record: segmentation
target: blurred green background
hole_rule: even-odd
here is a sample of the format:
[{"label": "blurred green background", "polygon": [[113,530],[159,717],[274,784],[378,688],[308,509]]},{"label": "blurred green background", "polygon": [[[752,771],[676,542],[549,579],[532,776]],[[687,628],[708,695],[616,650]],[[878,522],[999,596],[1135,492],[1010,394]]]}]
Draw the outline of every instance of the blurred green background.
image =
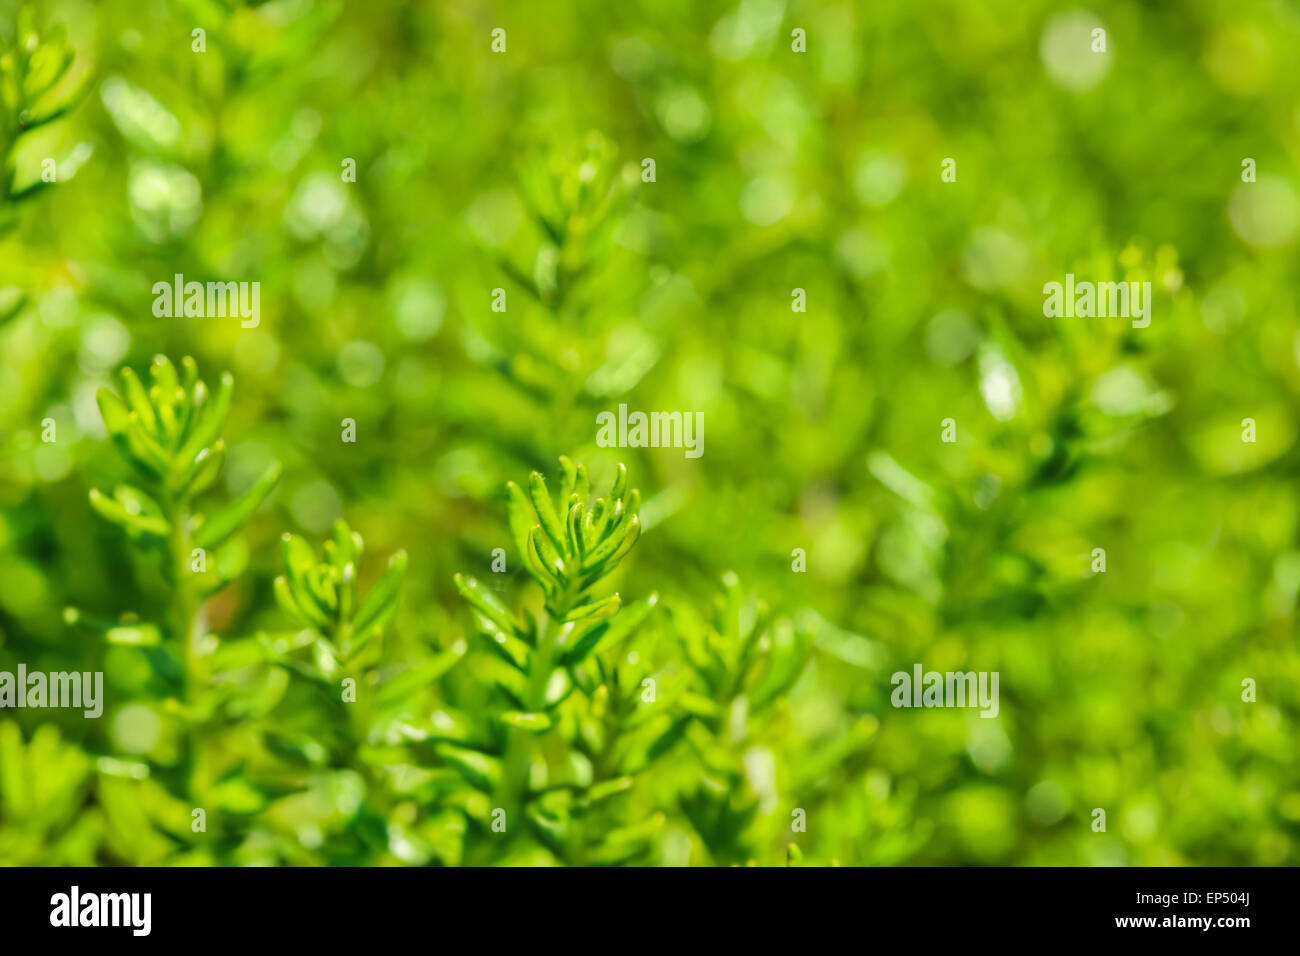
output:
[{"label": "blurred green background", "polygon": [[[20,137],[22,104],[7,96],[4,146],[13,176],[0,230],[0,668],[104,669],[108,704],[98,722],[67,711],[10,711],[0,723],[0,862],[460,862],[458,815],[411,796],[389,812],[423,835],[420,853],[343,854],[350,803],[324,769],[308,781],[326,809],[254,787],[237,840],[188,850],[147,776],[174,758],[176,731],[140,653],[66,624],[65,605],[107,619],[159,616],[159,571],[87,505],[87,490],[125,477],[93,399],[117,368],[192,353],[208,381],[229,368],[236,382],[223,493],[245,489],[275,457],[286,465],[280,487],[224,561],[239,577],[207,606],[207,625],[223,639],[286,626],[270,594],[285,529],[318,541],[341,516],[364,535],[372,560],[405,547],[411,568],[384,654],[398,668],[475,635],[451,575],[490,579],[493,548],[511,554],[501,593],[515,604],[535,601],[506,532],[503,486],[570,454],[606,486],[621,459],[645,497],[643,538],[617,574],[624,598],[663,597],[649,639],[665,675],[685,668],[677,645],[734,570],[746,592],[816,637],[798,679],[737,753],[723,789],[753,809],[733,825],[697,811],[703,760],[688,734],[660,759],[618,811],[621,825],[658,820],[634,863],[782,863],[792,842],[810,863],[1096,865],[1293,864],[1300,860],[1300,650],[1297,646],[1300,330],[1295,297],[1300,141],[1300,12],[1286,5],[993,2],[441,2],[48,2],[35,9],[40,31],[62,24],[75,59],[50,99],[67,113]],[[1000,672],[1001,714],[891,708],[891,672],[925,668]],[[261,282],[261,322],[154,317],[151,286],[173,277]],[[1152,321],[1043,317],[1043,285],[1065,277],[1152,282]],[[596,448],[596,414],[618,408],[703,412],[705,451]],[[263,760],[258,728],[307,721],[307,705],[290,696],[213,743],[235,776]],[[11,68],[22,37],[15,3],[0,0],[0,53]],[[422,702],[478,707],[451,679]],[[59,181],[39,189],[43,158],[55,158]],[[357,442],[340,442],[342,419],[356,420]],[[1106,549],[1106,573],[1091,573],[1093,548]],[[945,418],[955,419],[958,442],[939,441]],[[791,312],[793,289],[806,290],[807,313]],[[1257,442],[1241,441],[1242,419],[1256,420]]]}]

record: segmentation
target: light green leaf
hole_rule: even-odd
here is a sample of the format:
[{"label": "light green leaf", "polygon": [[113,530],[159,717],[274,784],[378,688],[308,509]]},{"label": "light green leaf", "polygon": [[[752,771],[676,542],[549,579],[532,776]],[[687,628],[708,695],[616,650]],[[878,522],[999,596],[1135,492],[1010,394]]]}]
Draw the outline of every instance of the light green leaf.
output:
[{"label": "light green leaf", "polygon": [[522,490],[513,482],[507,482],[507,514],[510,530],[518,552],[535,578],[541,574],[541,569],[536,567],[530,552],[528,541],[530,532],[537,523],[537,519],[532,507]]},{"label": "light green leaf", "polygon": [[408,562],[406,551],[398,551],[390,557],[388,569],[380,580],[369,592],[358,609],[354,622],[354,632],[359,636],[382,627],[395,610],[398,596],[405,574]]},{"label": "light green leaf", "polygon": [[194,545],[207,549],[216,547],[241,528],[270,493],[279,480],[282,469],[278,462],[274,462],[257,482],[240,497],[209,517],[199,526],[194,535]]},{"label": "light green leaf", "polygon": [[435,748],[435,752],[444,760],[453,766],[475,787],[488,793],[495,792],[499,784],[500,770],[500,761],[485,754],[448,743],[439,743]]},{"label": "light green leaf", "polygon": [[522,627],[495,594],[485,587],[473,577],[457,574],[454,578],[455,583],[462,596],[477,610],[500,628],[508,635],[518,638],[525,636]]},{"label": "light green leaf", "polygon": [[178,489],[189,497],[194,497],[210,487],[219,475],[225,459],[225,443],[219,439],[212,446],[201,449],[178,482]]},{"label": "light green leaf", "polygon": [[604,643],[612,647],[631,635],[636,630],[658,603],[658,594],[651,594],[648,599],[631,604],[624,608],[611,620],[599,623],[563,652],[561,660],[567,667],[580,663],[600,645]]},{"label": "light green leaf", "polygon": [[613,534],[588,553],[582,565],[584,571],[602,569],[606,567],[610,570],[629,552],[641,533],[639,516],[632,515],[627,531],[622,534]]},{"label": "light green leaf", "polygon": [[558,553],[562,555],[565,553],[564,535],[564,527],[559,518],[549,494],[544,478],[539,472],[532,472],[529,481],[529,495],[543,530]]},{"label": "light green leaf", "polygon": [[621,793],[626,792],[632,788],[634,781],[633,777],[625,775],[598,783],[588,789],[585,796],[588,803],[593,804],[603,801]]},{"label": "light green leaf", "polygon": [[123,386],[125,403],[129,411],[135,413],[146,430],[154,436],[158,435],[158,422],[146,391],[143,385],[130,367],[125,367],[120,371],[120,376]]},{"label": "light green leaf", "polygon": [[96,394],[96,398],[106,429],[110,435],[116,435],[124,433],[129,425],[130,413],[120,398],[106,388],[101,387]]},{"label": "light green leaf", "polygon": [[575,491],[577,472],[573,462],[566,456],[560,456],[559,461],[562,472],[559,500],[563,506],[568,502]]},{"label": "light green leaf", "polygon": [[501,721],[509,726],[528,731],[538,733],[548,730],[553,725],[550,717],[543,713],[529,713],[517,711],[507,711],[500,715]]},{"label": "light green leaf", "polygon": [[93,509],[106,519],[118,525],[133,534],[146,534],[165,538],[170,532],[170,524],[161,517],[129,512],[120,501],[106,497],[97,489],[92,489],[89,494],[89,502]]},{"label": "light green leaf", "polygon": [[458,642],[451,650],[437,655],[424,662],[397,675],[384,683],[378,691],[375,701],[378,707],[385,707],[398,703],[422,688],[436,681],[463,658],[467,646],[462,642]]},{"label": "light green leaf", "polygon": [[156,626],[148,624],[138,625],[118,625],[107,630],[104,636],[106,641],[111,644],[131,646],[158,646],[161,642],[161,633]]},{"label": "light green leaf", "polygon": [[291,617],[299,622],[318,629],[323,629],[329,626],[329,620],[322,609],[318,608],[313,600],[306,599],[300,603],[288,578],[282,575],[276,577],[273,583],[274,594],[282,609]]},{"label": "light green leaf", "polygon": [[195,413],[197,418],[187,439],[181,447],[178,456],[181,460],[192,461],[201,449],[212,444],[219,435],[229,411],[233,392],[233,377],[228,371],[221,376],[216,392]]},{"label": "light green leaf", "polygon": [[607,598],[574,608],[566,615],[565,620],[570,622],[588,619],[598,619],[611,617],[617,613],[621,605],[620,595],[616,593]]}]

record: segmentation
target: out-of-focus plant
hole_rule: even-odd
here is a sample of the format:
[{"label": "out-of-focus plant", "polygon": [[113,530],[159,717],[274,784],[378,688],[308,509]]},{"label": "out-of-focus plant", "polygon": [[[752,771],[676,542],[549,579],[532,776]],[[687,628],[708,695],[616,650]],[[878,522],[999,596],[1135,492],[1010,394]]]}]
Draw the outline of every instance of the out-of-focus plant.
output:
[{"label": "out-of-focus plant", "polygon": [[[74,52],[67,42],[67,28],[61,23],[45,28],[40,27],[34,7],[24,5],[10,21],[0,24],[0,158],[3,162],[3,171],[0,175],[0,234],[14,226],[14,205],[38,194],[53,183],[43,176],[20,184],[15,163],[17,151],[24,137],[64,116],[77,105],[89,74],[73,75]],[[64,165],[65,176],[72,171]]]},{"label": "out-of-focus plant", "polygon": [[[509,243],[486,242],[484,251],[510,280],[501,289],[510,296],[520,289],[529,297],[521,308],[538,312],[538,322],[512,322],[498,331],[510,344],[509,354],[479,347],[474,353],[515,383],[549,403],[558,402],[561,417],[575,402],[611,392],[616,382],[645,374],[657,353],[643,342],[606,346],[607,327],[623,306],[622,292],[613,295],[606,276],[618,247],[617,238],[641,186],[636,166],[620,161],[615,143],[593,130],[572,143],[528,150],[518,164],[517,192],[529,229],[519,229]],[[478,232],[491,238],[491,224],[479,224]]]},{"label": "out-of-focus plant", "polygon": [[76,746],[63,741],[57,727],[47,725],[37,728],[25,746],[17,723],[0,721],[0,862],[20,866],[93,865],[103,826],[102,814],[88,803],[94,762]]},{"label": "out-of-focus plant", "polygon": [[577,284],[586,277],[610,254],[614,232],[635,193],[637,178],[632,168],[618,165],[616,146],[602,134],[592,131],[573,147],[537,152],[520,164],[519,183],[528,216],[541,231],[531,269],[527,273],[505,255],[497,256],[500,267],[532,297],[559,314],[575,292]]},{"label": "out-of-focus plant", "polygon": [[775,642],[769,633],[770,611],[764,602],[746,601],[738,578],[729,572],[723,579],[723,594],[716,599],[711,620],[703,623],[675,608],[675,617],[685,656],[694,674],[691,692],[682,695],[680,705],[694,717],[685,735],[698,756],[702,770],[700,782],[681,797],[683,809],[715,860],[722,863],[742,862],[751,856],[748,830],[760,805],[745,775],[744,755],[773,714],[775,700],[801,675],[811,638],[787,628],[781,641]]},{"label": "out-of-focus plant", "polygon": [[[791,839],[792,811],[802,808],[788,802],[827,770],[867,744],[876,729],[875,718],[860,721],[826,747],[803,749],[795,762],[789,750],[791,716],[786,697],[808,668],[816,634],[812,622],[773,616],[766,602],[746,596],[737,575],[727,572],[708,619],[701,619],[687,605],[673,605],[674,623],[691,676],[687,690],[678,697],[678,706],[691,716],[684,737],[700,764],[696,781],[681,794],[681,806],[715,863],[774,862],[777,838]],[[754,825],[762,816],[764,827]]]},{"label": "out-of-focus plant", "polygon": [[354,680],[365,663],[378,655],[362,655],[372,641],[380,635],[394,611],[407,564],[406,552],[399,551],[390,557],[384,577],[361,601],[357,592],[358,566],[363,549],[363,539],[342,520],[335,523],[333,538],[324,542],[323,561],[303,538],[287,533],[282,537],[285,572],[274,581],[276,599],[288,616],[313,633],[313,662],[309,672],[286,661],[296,672],[326,682]]},{"label": "out-of-focus plant", "polygon": [[[53,161],[56,174],[65,180],[74,175],[89,146],[84,144],[60,161],[46,156],[39,175],[19,182],[18,151],[25,137],[66,115],[77,105],[90,74],[72,75],[75,53],[68,44],[66,27],[61,23],[41,30],[33,7],[23,5],[15,16],[0,20],[0,239],[18,223],[18,206],[53,185],[44,165]],[[19,286],[0,287],[0,326],[17,316],[28,303],[28,292]]]},{"label": "out-of-focus plant", "polygon": [[346,821],[347,834],[332,834],[325,851],[330,862],[425,862],[430,856],[414,826],[394,818],[393,806],[400,796],[392,771],[402,757],[386,744],[386,732],[394,731],[401,740],[400,724],[421,711],[416,697],[455,664],[465,651],[463,642],[382,680],[383,649],[381,637],[396,608],[407,565],[405,550],[390,555],[384,575],[363,595],[358,591],[358,571],[363,550],[362,537],[340,519],[319,555],[303,538],[286,533],[282,538],[285,573],[274,580],[277,603],[302,630],[291,636],[258,638],[269,660],[307,682],[323,707],[323,720],[313,721],[293,734],[268,729],[264,738],[269,750],[304,776],[332,770],[352,772],[363,781],[365,791]]}]

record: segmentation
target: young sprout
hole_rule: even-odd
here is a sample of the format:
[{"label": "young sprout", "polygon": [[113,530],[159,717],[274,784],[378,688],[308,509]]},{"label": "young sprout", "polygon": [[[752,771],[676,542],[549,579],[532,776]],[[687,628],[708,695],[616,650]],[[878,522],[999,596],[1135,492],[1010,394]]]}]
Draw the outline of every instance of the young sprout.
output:
[{"label": "young sprout", "polygon": [[[512,705],[497,715],[505,737],[503,752],[487,754],[448,744],[440,745],[437,753],[473,785],[491,795],[508,819],[521,812],[538,839],[557,850],[581,846],[577,832],[559,816],[554,806],[533,799],[528,778],[535,739],[561,726],[560,708],[576,687],[599,694],[604,682],[579,672],[583,662],[602,646],[611,646],[628,637],[658,602],[654,595],[620,613],[620,595],[599,596],[595,590],[618,566],[640,537],[640,493],[629,489],[626,468],[620,463],[609,495],[592,499],[587,469],[561,457],[560,507],[556,506],[540,473],[531,474],[526,492],[512,482],[507,485],[509,527],[527,571],[543,590],[545,614],[540,622],[525,623],[474,578],[456,574],[455,584],[474,610],[477,624],[501,663],[493,674],[496,685]],[[610,796],[626,784],[617,778],[591,782],[582,789],[599,785]]]},{"label": "young sprout", "polygon": [[214,394],[199,377],[195,361],[187,356],[181,360],[179,372],[165,356],[158,355],[150,366],[150,383],[147,387],[128,366],[120,372],[121,396],[101,387],[96,398],[108,434],[148,491],[128,485],[119,486],[110,497],[93,488],[89,503],[104,517],[122,527],[131,537],[182,538],[194,548],[216,549],[243,526],[276,485],[282,469],[277,461],[268,466],[261,478],[233,502],[205,516],[193,516],[195,526],[190,528],[189,502],[213,485],[219,475],[225,456],[225,444],[220,435],[231,405],[233,377],[224,372]]},{"label": "young sprout", "polygon": [[[542,588],[546,598],[546,610],[554,620],[564,622],[612,616],[618,610],[620,598],[615,594],[603,599],[592,599],[592,588],[611,574],[635,544],[640,534],[640,492],[628,489],[626,467],[619,463],[610,494],[589,502],[590,482],[585,466],[576,466],[565,456],[559,460],[563,473],[559,497],[563,516],[552,501],[543,475],[534,471],[529,478],[527,494],[513,482],[507,483],[509,526],[526,568]],[[458,576],[458,585],[472,604],[482,589],[466,586],[467,579]]]},{"label": "young sprout", "polygon": [[274,592],[280,607],[300,625],[316,633],[332,660],[342,663],[350,661],[381,632],[395,610],[408,559],[405,551],[399,550],[389,558],[387,570],[378,583],[361,599],[357,589],[357,568],[363,549],[362,538],[340,519],[334,526],[332,538],[323,544],[323,560],[304,539],[287,533],[281,537],[286,573],[274,579]]}]

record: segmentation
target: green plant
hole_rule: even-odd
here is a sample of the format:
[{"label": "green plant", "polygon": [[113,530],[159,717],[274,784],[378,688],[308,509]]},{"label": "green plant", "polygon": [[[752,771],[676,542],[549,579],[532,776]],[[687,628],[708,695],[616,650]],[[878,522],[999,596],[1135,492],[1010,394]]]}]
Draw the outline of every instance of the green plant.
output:
[{"label": "green plant", "polygon": [[[199,377],[194,359],[185,356],[178,369],[161,354],[151,363],[148,387],[128,366],[120,372],[121,396],[102,388],[96,397],[107,432],[139,482],[117,484],[110,496],[93,488],[88,497],[94,510],[124,531],[136,550],[158,561],[165,589],[159,620],[133,614],[115,623],[96,622],[72,609],[68,618],[99,630],[110,644],[136,646],[146,655],[164,699],[163,706],[184,728],[175,766],[150,768],[150,773],[162,776],[169,793],[196,808],[212,808],[221,801],[211,793],[222,782],[222,766],[203,758],[202,745],[221,720],[220,707],[230,699],[234,687],[214,682],[210,655],[219,643],[207,634],[203,604],[241,572],[248,556],[239,547],[223,550],[275,487],[282,469],[275,462],[239,497],[211,510],[197,511],[197,502],[219,478],[226,446],[220,435],[230,408],[234,377],[224,373],[214,393]],[[175,806],[167,830],[177,835]],[[183,826],[182,836],[195,832]]]},{"label": "green plant", "polygon": [[313,708],[311,721],[285,721],[301,728],[293,734],[268,729],[263,736],[268,749],[288,765],[308,774],[326,769],[351,771],[364,782],[365,794],[346,821],[346,834],[333,841],[327,851],[330,862],[425,862],[431,853],[417,826],[393,820],[393,804],[401,795],[390,769],[406,762],[401,751],[385,744],[402,738],[402,725],[423,711],[418,696],[458,662],[465,651],[463,642],[381,680],[384,657],[380,636],[395,611],[408,560],[404,550],[392,555],[382,576],[364,596],[358,590],[358,571],[363,550],[362,538],[340,519],[323,548],[323,558],[303,539],[287,533],[282,538],[285,573],[274,580],[275,595],[283,611],[303,629],[298,634],[257,638],[267,660],[304,680],[316,693],[315,698],[324,711]]},{"label": "green plant", "polygon": [[[492,282],[508,277],[502,292],[524,291],[528,298],[521,308],[537,320],[521,323],[508,317],[517,313],[504,309],[491,313],[500,350],[481,343],[473,354],[511,383],[545,405],[548,418],[563,422],[575,405],[619,392],[647,371],[658,350],[623,325],[622,334],[610,339],[613,325],[627,306],[624,289],[610,289],[609,276],[622,273],[611,264],[629,253],[615,241],[641,186],[634,165],[619,160],[617,145],[601,133],[592,130],[564,147],[529,148],[518,164],[515,193],[527,224],[505,239],[490,210],[470,210],[485,255],[497,266]],[[626,269],[642,274],[641,263],[627,262]]]},{"label": "green plant", "polygon": [[[1292,261],[1300,236],[1293,114],[1299,80],[1283,64],[1297,34],[1286,4],[1106,4],[1092,10],[1107,34],[1142,37],[1142,57],[1090,53],[1083,21],[1052,0],[950,6],[956,26],[935,43],[931,6],[899,3],[690,5],[671,18],[649,0],[597,18],[590,3],[510,4],[509,53],[490,51],[487,22],[459,4],[361,3],[140,3],[0,0],[0,222],[0,398],[0,670],[104,670],[104,717],[37,709],[0,711],[21,733],[21,773],[58,764],[42,725],[84,756],[71,800],[42,817],[47,783],[0,808],[0,864],[37,855],[100,863],[776,862],[793,842],[807,861],[870,865],[1285,865],[1300,860],[1300,683],[1296,631],[1300,373]],[[527,819],[494,833],[500,774],[520,672],[481,634],[451,575],[470,572],[529,630],[546,598],[508,541],[503,486],[539,467],[555,492],[560,452],[584,461],[604,494],[615,460],[592,444],[596,413],[702,411],[711,439],[703,459],[651,447],[618,451],[644,494],[644,539],[594,594],[625,597],[612,628],[655,589],[662,597],[621,645],[602,640],[529,748]],[[221,703],[186,748],[168,558],[90,511],[86,489],[141,484],[97,433],[85,394],[125,362],[142,374],[157,350],[236,373],[228,466],[197,506],[245,489],[269,454],[286,462],[279,490],[207,566],[233,583],[199,606],[202,658]],[[340,514],[367,538],[357,580],[363,596],[399,542],[411,555],[396,614],[361,656],[358,704],[464,642],[460,663],[351,733],[352,709],[268,654],[314,668],[316,636],[275,603],[281,530],[319,544]],[[151,284],[182,274],[186,281],[260,281],[262,322],[150,314]],[[891,673],[1002,672],[1000,713],[891,707]],[[1151,282],[1151,324],[1042,314],[1044,282]],[[717,661],[740,650],[710,613],[713,585],[727,569],[774,610],[742,676]],[[793,684],[756,713],[761,645],[782,635],[782,618],[817,635]],[[88,95],[61,118],[29,128],[89,76]],[[32,99],[41,71],[64,62],[76,54],[54,87]],[[187,751],[194,754],[199,798],[177,784]],[[98,843],[59,848],[84,816]],[[94,632],[69,632],[59,611],[71,603]],[[1107,808],[1109,833],[1090,829],[1093,807]],[[807,30],[808,55],[791,50],[792,27]],[[338,441],[341,418],[357,422],[356,443]],[[209,833],[190,833],[201,799]]]},{"label": "green plant", "polygon": [[363,550],[362,537],[341,520],[335,523],[333,538],[324,542],[324,559],[319,558],[308,542],[287,532],[282,537],[285,574],[275,578],[274,587],[278,604],[295,622],[310,630],[314,636],[312,677],[330,683],[354,678],[367,659],[373,660],[378,654],[362,655],[374,639],[380,635],[394,611],[407,564],[407,554],[401,550],[390,557],[384,577],[359,601],[357,589],[358,564]]},{"label": "green plant", "polygon": [[673,608],[683,652],[693,674],[687,691],[680,696],[680,705],[692,718],[684,736],[700,761],[701,772],[697,784],[686,788],[680,799],[684,811],[716,862],[735,863],[753,859],[754,847],[748,832],[759,809],[759,800],[745,773],[744,756],[771,717],[775,700],[797,679],[805,664],[810,638],[786,628],[777,642],[769,632],[770,612],[765,602],[746,601],[738,578],[729,572],[723,579],[723,594],[715,600],[712,617],[702,622],[686,607]]},{"label": "green plant", "polygon": [[[23,6],[11,22],[0,25],[0,158],[3,162],[3,173],[0,177],[0,233],[14,226],[13,207],[47,189],[53,182],[44,176],[22,183],[18,182],[17,152],[24,137],[64,116],[75,108],[90,74],[75,75],[70,71],[76,55],[67,42],[67,29],[61,22],[45,29],[40,26],[33,6]],[[64,177],[72,172],[65,160]]]},{"label": "green plant", "polygon": [[[27,175],[21,183],[18,166],[20,146],[29,135],[71,112],[81,97],[90,72],[77,77],[70,72],[76,55],[67,42],[67,30],[61,23],[41,30],[33,8],[24,5],[12,19],[0,23],[0,239],[17,224],[19,206],[53,185],[45,165],[54,159],[46,156],[39,176]],[[0,326],[17,316],[28,303],[27,291],[20,286],[0,287]],[[53,166],[64,180],[71,178],[85,157],[83,146]]]},{"label": "green plant", "polygon": [[57,727],[47,725],[37,728],[25,746],[17,723],[4,721],[0,723],[0,858],[6,865],[33,866],[69,865],[82,866],[94,864],[103,825],[102,813],[88,804],[94,762],[74,744],[63,740]]},{"label": "green plant", "polygon": [[592,130],[570,149],[537,151],[519,165],[519,187],[530,219],[540,230],[531,267],[518,268],[507,254],[497,253],[498,265],[533,298],[554,312],[561,313],[576,291],[576,286],[608,257],[613,249],[614,232],[635,192],[636,175],[617,164],[617,147],[603,135]]},{"label": "green plant", "polygon": [[[810,617],[790,618],[774,616],[765,602],[746,595],[737,574],[727,572],[708,618],[701,618],[689,604],[673,603],[674,630],[690,674],[676,703],[689,719],[683,737],[698,763],[698,770],[678,794],[680,805],[714,863],[771,862],[779,841],[791,839],[791,812],[797,805],[783,805],[783,800],[794,800],[803,811],[818,797],[825,776],[860,753],[874,736],[877,725],[875,718],[853,722],[827,740],[804,742],[796,766],[785,766],[789,756],[774,760],[791,738],[789,695],[809,668],[819,623]],[[804,858],[802,849],[790,843],[786,858],[793,864]]]},{"label": "green plant", "polygon": [[601,597],[597,592],[638,540],[640,493],[628,487],[626,468],[619,464],[609,495],[590,500],[590,480],[585,468],[563,457],[558,509],[540,472],[531,474],[526,492],[512,482],[507,485],[507,511],[511,533],[528,574],[542,588],[541,614],[515,614],[489,589],[472,577],[458,574],[455,579],[494,658],[483,670],[500,696],[488,738],[477,751],[445,742],[438,751],[492,800],[490,818],[478,820],[476,851],[470,860],[501,857],[492,840],[513,841],[524,823],[535,839],[562,860],[577,862],[637,849],[636,832],[585,832],[581,823],[605,801],[626,791],[646,762],[617,749],[614,738],[630,724],[631,692],[640,682],[608,659],[638,628],[658,602],[655,595],[624,607],[619,593]]}]

